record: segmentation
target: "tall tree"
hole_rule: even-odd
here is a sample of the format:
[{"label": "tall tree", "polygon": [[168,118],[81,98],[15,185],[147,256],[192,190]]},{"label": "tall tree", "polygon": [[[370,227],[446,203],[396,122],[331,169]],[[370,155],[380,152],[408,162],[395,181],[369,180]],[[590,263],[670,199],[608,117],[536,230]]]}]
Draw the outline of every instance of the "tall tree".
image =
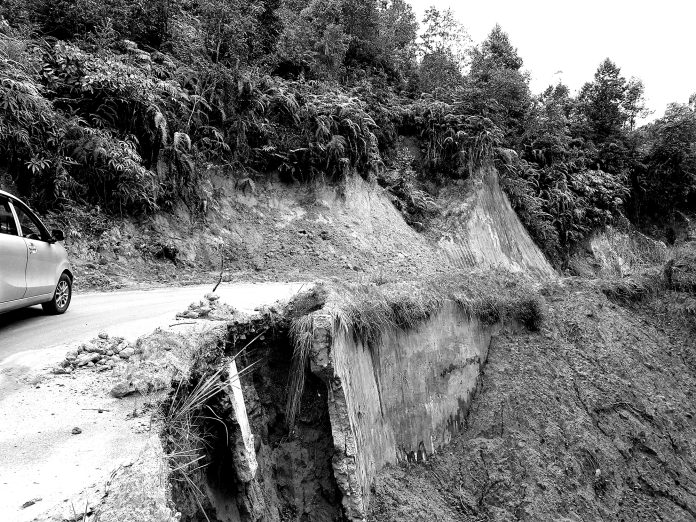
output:
[{"label": "tall tree", "polygon": [[623,109],[627,117],[627,124],[630,131],[634,130],[637,120],[646,116],[650,113],[646,106],[644,96],[644,86],[641,80],[636,78],[631,78],[626,85],[626,90],[623,105]]},{"label": "tall tree", "polygon": [[580,107],[588,125],[589,138],[598,143],[619,135],[628,119],[624,106],[628,87],[625,79],[621,74],[620,68],[607,57],[600,65],[595,73],[593,82],[587,83],[582,87],[579,97]]},{"label": "tall tree", "polygon": [[286,74],[309,73],[320,76],[335,77],[343,63],[350,39],[345,33],[342,23],[342,0],[312,0],[297,12],[301,5],[286,6],[281,9],[280,16],[283,21],[284,29],[279,38],[277,47],[281,67],[277,73]]},{"label": "tall tree", "polygon": [[676,210],[696,211],[696,112],[693,106],[672,103],[668,108],[664,116],[653,123],[648,129],[648,134],[652,143],[646,158],[647,167],[640,180],[641,198],[648,206],[647,210],[672,212]]},{"label": "tall tree", "polygon": [[342,0],[342,23],[345,33],[350,36],[365,41],[372,41],[376,39],[378,30],[378,6],[376,0]]},{"label": "tall tree", "polygon": [[493,71],[502,70],[519,71],[523,65],[523,61],[519,55],[517,49],[511,44],[508,34],[504,32],[500,25],[496,25],[481,45],[473,51],[472,68],[472,74],[480,77],[485,80]]},{"label": "tall tree", "polygon": [[470,76],[470,81],[475,88],[476,96],[474,105],[478,111],[486,113],[490,117],[504,130],[508,139],[512,145],[518,145],[517,141],[524,131],[524,120],[531,103],[528,75],[520,71],[523,63],[516,49],[511,43],[508,35],[497,24],[483,42],[473,52]]},{"label": "tall tree", "polygon": [[423,20],[424,30],[421,35],[423,55],[438,53],[451,56],[455,63],[461,68],[465,65],[471,45],[471,39],[465,28],[455,17],[451,10],[440,11],[432,5],[425,12]]},{"label": "tall tree", "polygon": [[465,65],[471,40],[468,34],[461,23],[457,21],[450,9],[441,12],[433,6],[426,10],[423,21],[424,31],[421,35],[421,43],[420,89],[424,92],[430,92],[437,88],[449,90],[460,84],[462,79],[461,72]]},{"label": "tall tree", "polygon": [[402,70],[410,68],[415,58],[415,42],[417,37],[418,25],[415,15],[410,5],[403,0],[383,0],[380,6],[378,22],[378,43],[385,57],[390,57],[396,68]]}]

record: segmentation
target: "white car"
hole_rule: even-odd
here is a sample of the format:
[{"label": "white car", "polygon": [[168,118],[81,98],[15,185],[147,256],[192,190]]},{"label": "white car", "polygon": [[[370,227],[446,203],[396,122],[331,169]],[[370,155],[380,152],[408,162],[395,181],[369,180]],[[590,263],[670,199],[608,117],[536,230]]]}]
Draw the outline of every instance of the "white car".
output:
[{"label": "white car", "polygon": [[0,190],[0,313],[25,307],[40,304],[47,313],[62,314],[68,309],[72,297],[73,276],[66,251],[61,242],[64,238],[63,232],[59,230],[49,231],[31,209],[17,197]]}]

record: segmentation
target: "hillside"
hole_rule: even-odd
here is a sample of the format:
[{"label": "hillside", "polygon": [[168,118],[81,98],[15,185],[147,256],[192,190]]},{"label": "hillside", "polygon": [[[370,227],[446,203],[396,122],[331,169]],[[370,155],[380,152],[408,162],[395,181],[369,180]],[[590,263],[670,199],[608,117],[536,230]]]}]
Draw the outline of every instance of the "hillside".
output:
[{"label": "hillside", "polygon": [[482,168],[497,167],[502,187],[527,231],[555,266],[565,268],[572,249],[599,228],[627,216],[634,224],[672,242],[678,237],[693,206],[695,191],[692,146],[696,139],[693,107],[676,104],[654,124],[635,130],[635,121],[643,112],[641,81],[622,77],[620,68],[608,59],[601,63],[594,77],[575,97],[561,83],[540,94],[531,93],[522,58],[499,25],[478,45],[467,44],[463,28],[448,11],[429,10],[420,33],[411,7],[401,0],[381,4],[373,0],[255,1],[251,10],[232,0],[174,1],[133,4],[118,0],[102,6],[86,1],[11,0],[0,7],[0,97],[0,182],[31,201],[41,212],[96,211],[96,222],[186,212],[194,222],[205,220],[219,198],[219,186],[244,188],[244,193],[278,180],[287,184],[339,183],[355,175],[386,188],[406,221],[417,228],[439,210],[432,197],[462,198],[452,187],[476,181],[471,177]]},{"label": "hillside", "polygon": [[[501,26],[494,26],[484,41],[473,43],[450,10],[427,9],[421,26],[405,0],[108,0],[10,0],[0,3],[0,187],[25,199],[52,228],[62,228],[75,275],[76,301],[87,291],[259,281],[296,283],[293,299],[239,312],[211,293],[170,319],[183,334],[155,332],[156,352],[107,348],[108,336],[77,346],[37,382],[69,382],[91,401],[103,398],[118,372],[128,372],[122,385],[153,432],[142,468],[134,462],[112,474],[119,482],[71,521],[123,520],[161,522],[402,521],[696,520],[696,99],[672,105],[649,125],[636,125],[645,114],[644,86],[607,57],[577,94],[561,83],[534,94],[521,56]],[[17,401],[35,386],[16,368]],[[35,520],[65,521],[68,501]],[[164,376],[154,356],[177,359]],[[110,393],[109,401],[124,408],[123,395]],[[215,339],[197,334],[217,325]]]}]

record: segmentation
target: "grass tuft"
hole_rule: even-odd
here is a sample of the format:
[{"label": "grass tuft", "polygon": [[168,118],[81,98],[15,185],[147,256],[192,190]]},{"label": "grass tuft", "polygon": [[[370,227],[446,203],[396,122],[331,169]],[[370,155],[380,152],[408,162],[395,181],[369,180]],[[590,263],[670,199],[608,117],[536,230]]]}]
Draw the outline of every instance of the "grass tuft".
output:
[{"label": "grass tuft", "polygon": [[545,315],[545,308],[543,300],[537,295],[527,295],[520,298],[514,305],[511,315],[519,323],[530,331],[539,331],[543,323]]},{"label": "grass tuft", "polygon": [[211,446],[206,431],[206,423],[215,417],[207,403],[224,390],[228,384],[222,377],[223,367],[217,371],[201,379],[191,388],[180,381],[167,404],[163,405],[163,439],[165,443],[170,472],[170,480],[187,492],[188,496],[196,502],[200,511],[209,522],[209,519],[203,507],[205,495],[197,485],[203,483],[203,473],[207,465],[207,455]]},{"label": "grass tuft", "polygon": [[290,331],[290,337],[293,344],[293,358],[289,382],[288,396],[286,406],[286,413],[287,425],[290,427],[294,426],[297,413],[299,412],[300,402],[304,388],[308,357],[312,347],[314,327],[314,315],[310,314],[295,319],[291,322]]}]

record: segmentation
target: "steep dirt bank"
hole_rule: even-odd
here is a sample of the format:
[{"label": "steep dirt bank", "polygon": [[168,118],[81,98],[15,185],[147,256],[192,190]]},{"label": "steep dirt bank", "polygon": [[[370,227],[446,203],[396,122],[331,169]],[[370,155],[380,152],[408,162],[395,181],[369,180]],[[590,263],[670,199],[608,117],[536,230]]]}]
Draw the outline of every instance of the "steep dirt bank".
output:
[{"label": "steep dirt bank", "polygon": [[450,185],[440,190],[437,201],[442,210],[441,215],[428,221],[417,231],[407,224],[391,202],[384,189],[355,175],[340,184],[284,184],[270,177],[262,184],[238,186],[231,178],[212,177],[211,197],[205,213],[178,205],[171,211],[140,220],[106,217],[97,209],[88,210],[77,208],[48,219],[52,226],[63,228],[67,234],[66,244],[76,266],[78,287],[111,289],[126,286],[173,282],[187,284],[216,280],[224,256],[225,280],[303,280],[336,276],[352,280],[376,276],[391,279],[412,278],[458,268],[499,267],[514,271],[531,271],[548,278],[554,272],[532,241],[502,193],[494,169],[475,173],[474,179],[462,186]]},{"label": "steep dirt bank", "polygon": [[442,210],[428,222],[427,235],[433,239],[446,256],[451,265],[458,268],[500,268],[515,272],[533,273],[546,278],[554,277],[554,270],[534,242],[518,218],[500,187],[497,170],[491,168],[481,169],[465,186],[448,186],[440,190],[437,200]]},{"label": "steep dirt bank", "polygon": [[328,392],[328,412],[333,440],[333,472],[340,485],[344,514],[348,520],[363,520],[370,502],[371,491],[375,475],[386,464],[425,462],[436,452],[440,452],[463,427],[469,405],[478,384],[479,373],[485,363],[494,327],[468,315],[455,302],[447,302],[438,312],[418,326],[404,330],[395,329],[384,333],[378,343],[370,345],[354,338],[353,334],[341,335],[333,327],[329,314],[314,316],[314,338],[310,358],[311,372],[323,381]]},{"label": "steep dirt bank", "polygon": [[568,261],[568,268],[571,274],[592,278],[597,277],[623,277],[632,275],[655,266],[663,265],[670,256],[669,249],[665,243],[647,236],[638,231],[631,223],[625,219],[614,226],[608,226],[602,230],[597,230],[582,243],[576,246]]},{"label": "steep dirt bank", "polygon": [[628,521],[649,520],[689,521],[696,520],[696,351],[694,315],[685,304],[694,300],[687,295],[669,291],[651,300],[624,307],[608,300],[591,282],[570,279],[546,289],[551,314],[541,332],[495,338],[491,347],[480,394],[473,401],[467,430],[429,464],[385,469],[377,479],[371,519],[381,521],[422,520],[560,520],[573,521],[596,520]]},{"label": "steep dirt bank", "polygon": [[447,266],[446,258],[421,235],[409,227],[378,186],[369,184],[357,176],[340,185],[324,184],[286,184],[270,179],[262,185],[238,187],[228,178],[216,177],[208,210],[205,214],[193,213],[182,205],[143,220],[123,219],[108,219],[97,211],[68,213],[53,217],[52,222],[66,230],[68,237],[66,245],[76,264],[77,280],[83,287],[116,288],[141,284],[164,283],[189,284],[217,279],[223,255],[225,281],[292,280],[337,276],[347,279],[361,278],[366,274],[412,275],[442,270]]}]

